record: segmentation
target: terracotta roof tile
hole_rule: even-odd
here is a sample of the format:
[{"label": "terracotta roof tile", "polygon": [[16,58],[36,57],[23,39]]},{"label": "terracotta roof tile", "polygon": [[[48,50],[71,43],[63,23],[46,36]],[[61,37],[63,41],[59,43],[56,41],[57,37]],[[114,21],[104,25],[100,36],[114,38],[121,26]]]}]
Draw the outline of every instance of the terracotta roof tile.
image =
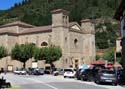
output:
[{"label": "terracotta roof tile", "polygon": [[3,29],[5,30],[0,30],[0,34],[16,34],[16,35],[18,34],[10,31],[11,30],[5,29],[7,30]]},{"label": "terracotta roof tile", "polygon": [[97,64],[101,65],[105,64],[105,60],[100,59],[95,61],[94,61],[90,64]]},{"label": "terracotta roof tile", "polygon": [[52,26],[50,25],[46,26],[43,26],[31,28],[24,30],[23,30],[18,33],[23,34],[34,33],[39,32],[52,31]]},{"label": "terracotta roof tile", "polygon": [[16,21],[11,23],[10,23],[0,26],[2,28],[3,27],[16,26],[16,25],[19,26],[27,27],[31,28],[36,26],[34,26],[20,21]]}]

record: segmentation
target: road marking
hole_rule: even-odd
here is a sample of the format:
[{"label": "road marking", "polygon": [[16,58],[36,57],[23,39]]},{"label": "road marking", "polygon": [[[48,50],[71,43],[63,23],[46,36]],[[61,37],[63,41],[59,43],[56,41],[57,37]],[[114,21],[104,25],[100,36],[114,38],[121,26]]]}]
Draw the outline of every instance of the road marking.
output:
[{"label": "road marking", "polygon": [[39,80],[35,80],[30,78],[28,79],[36,82],[41,83],[44,85],[49,87],[53,89],[59,89],[51,85],[46,83]]}]

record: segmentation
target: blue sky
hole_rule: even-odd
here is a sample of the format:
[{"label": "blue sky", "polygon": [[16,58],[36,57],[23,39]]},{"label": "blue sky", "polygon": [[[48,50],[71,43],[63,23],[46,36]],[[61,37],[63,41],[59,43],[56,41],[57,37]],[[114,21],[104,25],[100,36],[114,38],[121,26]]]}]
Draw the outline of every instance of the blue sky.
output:
[{"label": "blue sky", "polygon": [[15,5],[13,4],[23,1],[21,0],[0,0],[0,10],[6,10],[13,6]]}]

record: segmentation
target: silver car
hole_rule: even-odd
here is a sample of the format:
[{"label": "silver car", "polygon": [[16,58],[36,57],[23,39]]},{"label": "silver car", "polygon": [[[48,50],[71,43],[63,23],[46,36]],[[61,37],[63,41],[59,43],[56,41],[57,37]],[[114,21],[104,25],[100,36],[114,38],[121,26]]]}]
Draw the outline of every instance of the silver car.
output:
[{"label": "silver car", "polygon": [[95,83],[99,84],[100,83],[105,82],[112,83],[112,85],[117,85],[117,78],[115,72],[115,71],[108,69],[101,69],[103,70],[99,70],[97,74],[95,79]]},{"label": "silver car", "polygon": [[26,75],[26,73],[27,73],[25,69],[21,68],[19,68],[13,71],[15,75],[16,74],[21,75]]}]

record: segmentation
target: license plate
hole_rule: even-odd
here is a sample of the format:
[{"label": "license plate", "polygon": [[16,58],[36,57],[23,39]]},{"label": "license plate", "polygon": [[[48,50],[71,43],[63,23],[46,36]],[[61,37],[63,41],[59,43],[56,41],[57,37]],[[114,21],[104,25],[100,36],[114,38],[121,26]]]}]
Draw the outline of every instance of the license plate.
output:
[{"label": "license plate", "polygon": [[107,82],[112,82],[112,80],[104,80]]},{"label": "license plate", "polygon": [[67,72],[67,74],[70,74],[70,72]]}]

